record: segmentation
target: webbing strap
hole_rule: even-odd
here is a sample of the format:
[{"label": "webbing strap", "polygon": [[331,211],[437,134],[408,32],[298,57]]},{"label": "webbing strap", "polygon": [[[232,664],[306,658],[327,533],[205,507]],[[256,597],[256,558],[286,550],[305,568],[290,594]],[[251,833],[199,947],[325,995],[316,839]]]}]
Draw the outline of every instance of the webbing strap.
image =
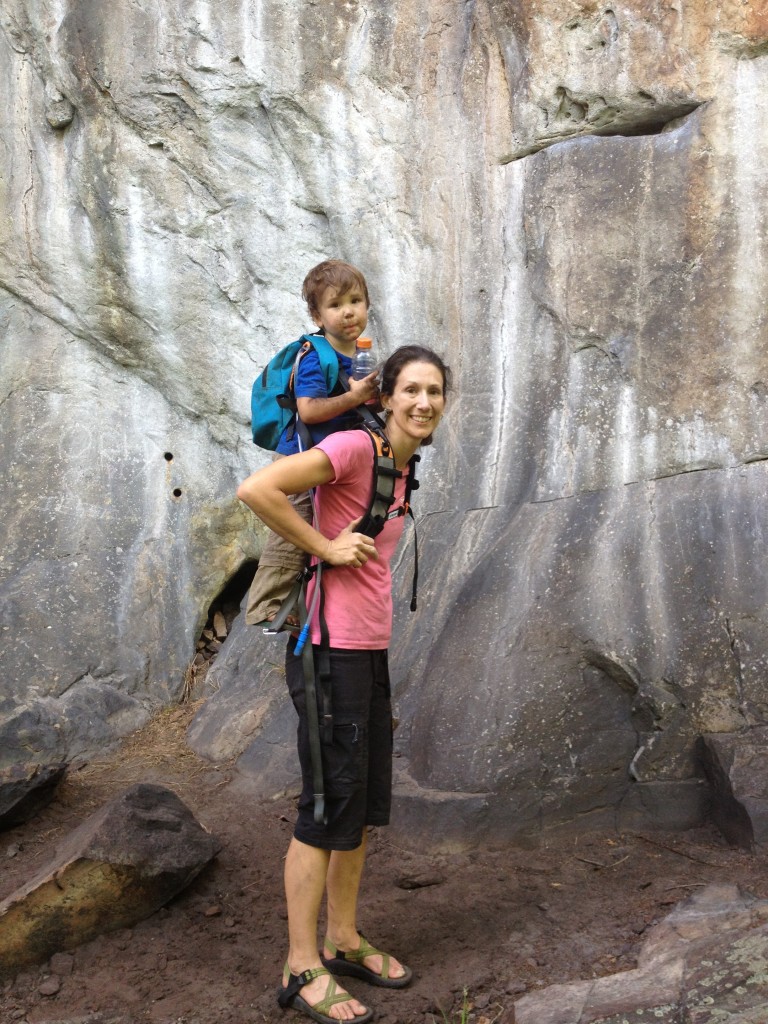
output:
[{"label": "webbing strap", "polygon": [[301,654],[305,686],[306,707],[313,781],[314,811],[314,822],[319,825],[328,823],[325,807],[324,783],[317,695],[315,680],[313,645],[309,643],[304,645]]},{"label": "webbing strap", "polygon": [[324,743],[329,744],[333,741],[333,718],[330,659],[330,643],[328,630],[324,612],[324,592],[321,587],[318,617],[320,632],[320,642],[318,654],[317,674],[319,679],[322,737]]},{"label": "webbing strap", "polygon": [[[313,644],[306,642],[310,626],[306,598],[306,583],[317,570],[319,588],[321,569],[309,566],[299,574],[290,592],[270,624],[263,632],[267,635],[277,635],[284,627],[286,618],[298,605],[300,622],[299,635],[293,649],[295,655],[301,657],[304,683],[314,802],[314,820],[317,825],[328,823],[325,802],[321,739],[321,727],[324,741],[328,743],[332,740],[332,715],[329,680],[330,668],[326,644],[326,670],[321,656],[317,681],[315,670]],[[322,602],[322,588],[319,595]],[[320,696],[318,701],[318,681]]]},{"label": "webbing strap", "polygon": [[412,578],[412,591],[410,605],[409,607],[411,612],[416,612],[417,606],[418,570],[419,572],[418,559],[418,539],[416,527],[416,520],[409,506],[408,513],[412,521],[414,533],[414,566]]}]

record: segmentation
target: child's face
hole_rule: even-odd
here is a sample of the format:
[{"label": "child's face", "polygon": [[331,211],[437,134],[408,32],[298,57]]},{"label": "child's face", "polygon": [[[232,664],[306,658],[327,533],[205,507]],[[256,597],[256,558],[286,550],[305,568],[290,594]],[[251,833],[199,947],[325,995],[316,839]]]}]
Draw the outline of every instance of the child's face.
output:
[{"label": "child's face", "polygon": [[328,285],[318,303],[318,312],[313,318],[316,325],[324,328],[326,336],[333,346],[348,352],[367,325],[368,308],[364,294],[361,289],[354,287],[343,293]]}]

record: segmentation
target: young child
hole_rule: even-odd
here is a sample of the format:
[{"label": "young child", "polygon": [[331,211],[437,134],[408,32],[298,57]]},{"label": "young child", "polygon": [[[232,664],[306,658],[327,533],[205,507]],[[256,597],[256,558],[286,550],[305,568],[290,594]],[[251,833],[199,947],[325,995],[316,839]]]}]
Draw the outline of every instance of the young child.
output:
[{"label": "young child", "polygon": [[[308,351],[300,361],[294,384],[298,416],[307,427],[313,444],[336,431],[354,426],[357,420],[350,413],[355,407],[377,397],[376,372],[358,381],[351,379],[352,361],[357,340],[367,325],[369,294],[364,276],[357,268],[340,260],[327,260],[314,267],[304,279],[302,294],[318,333],[322,333],[338,354],[340,365],[350,378],[349,391],[332,396],[327,393],[325,377],[315,350]],[[270,531],[268,535],[248,597],[246,620],[248,624],[264,624],[273,619],[305,563],[305,554]],[[298,432],[287,427],[278,444],[276,458],[298,452]],[[309,523],[312,519],[312,510],[308,492],[292,497],[292,504]]]}]

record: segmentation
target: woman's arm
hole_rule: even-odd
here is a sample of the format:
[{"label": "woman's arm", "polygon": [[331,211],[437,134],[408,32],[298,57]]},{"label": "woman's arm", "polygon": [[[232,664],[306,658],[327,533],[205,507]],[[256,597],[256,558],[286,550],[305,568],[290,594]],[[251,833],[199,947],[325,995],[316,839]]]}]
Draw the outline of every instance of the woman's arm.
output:
[{"label": "woman's arm", "polygon": [[317,486],[332,483],[334,472],[329,458],[322,450],[314,448],[305,452],[278,460],[248,477],[238,488],[237,495],[272,530],[297,547],[332,565],[344,565],[358,567],[377,554],[373,540],[365,535],[353,532],[353,528],[359,520],[354,520],[336,538],[328,539],[304,520],[288,501],[288,495],[300,493]]}]

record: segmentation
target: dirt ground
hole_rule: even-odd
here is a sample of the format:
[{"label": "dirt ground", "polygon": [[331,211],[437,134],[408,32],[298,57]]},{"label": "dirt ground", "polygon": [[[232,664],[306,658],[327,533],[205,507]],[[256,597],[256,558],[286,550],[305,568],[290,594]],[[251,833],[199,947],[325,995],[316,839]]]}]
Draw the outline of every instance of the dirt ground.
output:
[{"label": "dirt ground", "polygon": [[[361,928],[374,943],[393,952],[415,970],[411,988],[390,992],[350,980],[347,987],[374,1009],[379,1024],[510,1024],[515,999],[534,988],[631,969],[647,928],[699,887],[712,882],[733,881],[760,898],[768,897],[767,860],[729,848],[715,830],[706,828],[683,834],[568,835],[549,839],[535,850],[507,847],[454,856],[416,856],[398,848],[384,830],[373,831],[361,902]],[[231,770],[197,760],[182,741],[193,707],[184,706],[163,712],[113,756],[70,773],[53,803],[28,824],[0,835],[0,899],[10,893],[51,858],[57,842],[111,796],[138,781],[161,782],[176,791],[203,824],[223,841],[222,854],[171,904],[134,927],[108,934],[0,986],[1,1024],[69,1022],[80,1024],[252,1024],[303,1019],[294,1011],[280,1012],[274,995],[285,953],[285,916],[282,894],[282,861],[291,833],[294,808],[290,800],[259,806],[230,787]]]}]

